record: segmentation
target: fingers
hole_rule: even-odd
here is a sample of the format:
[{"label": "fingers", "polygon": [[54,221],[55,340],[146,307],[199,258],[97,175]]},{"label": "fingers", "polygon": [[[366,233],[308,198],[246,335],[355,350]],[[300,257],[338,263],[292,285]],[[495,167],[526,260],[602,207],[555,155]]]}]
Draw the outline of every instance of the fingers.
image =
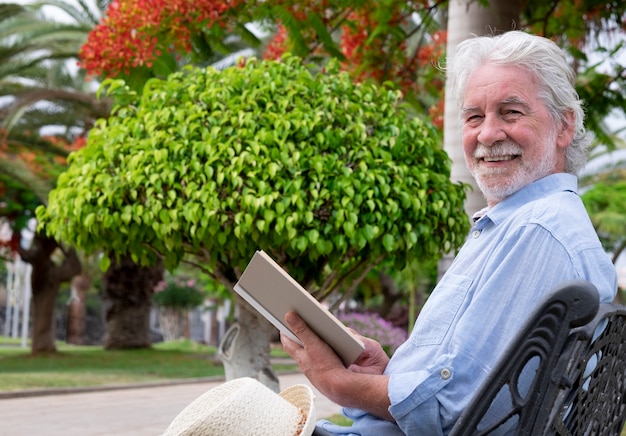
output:
[{"label": "fingers", "polygon": [[[285,320],[288,326],[295,335],[302,341],[300,338],[303,330],[307,328],[305,322],[294,312],[290,312],[285,315]],[[293,357],[296,358],[296,354],[303,348],[301,344],[298,343],[285,334],[281,333],[280,338],[282,344],[285,351]]]},{"label": "fingers", "polygon": [[300,358],[299,364],[305,361],[314,361],[321,365],[327,366],[339,359],[336,354],[327,343],[326,343],[311,329],[308,326],[304,320],[294,312],[288,312],[285,317],[286,324],[301,342],[303,346],[285,337],[285,340],[282,340],[284,349],[297,360]]},{"label": "fingers", "polygon": [[280,340],[284,347],[294,348],[295,347],[301,347],[299,346],[301,345],[296,342],[289,336],[281,332],[280,335]]},{"label": "fingers", "polygon": [[295,342],[287,336],[281,332],[280,336],[280,340],[284,350],[293,358],[295,359],[296,358],[296,354],[298,349],[301,348],[300,345]]}]

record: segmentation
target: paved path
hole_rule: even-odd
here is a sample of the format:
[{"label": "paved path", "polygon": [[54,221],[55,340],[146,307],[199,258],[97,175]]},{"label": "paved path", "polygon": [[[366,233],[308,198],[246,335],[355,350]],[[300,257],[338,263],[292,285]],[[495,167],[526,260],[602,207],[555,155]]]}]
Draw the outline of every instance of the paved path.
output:
[{"label": "paved path", "polygon": [[[155,387],[147,387],[111,390],[98,390],[87,392],[0,399],[0,436],[23,436],[27,435],[60,436],[159,436],[179,412],[188,404],[207,390],[223,382],[219,380],[214,382],[200,382],[189,384],[173,384]],[[328,417],[339,412],[340,408],[314,389],[316,396],[315,400],[318,418]],[[280,388],[284,389],[295,384],[310,384],[304,376],[298,373],[279,375]]]}]

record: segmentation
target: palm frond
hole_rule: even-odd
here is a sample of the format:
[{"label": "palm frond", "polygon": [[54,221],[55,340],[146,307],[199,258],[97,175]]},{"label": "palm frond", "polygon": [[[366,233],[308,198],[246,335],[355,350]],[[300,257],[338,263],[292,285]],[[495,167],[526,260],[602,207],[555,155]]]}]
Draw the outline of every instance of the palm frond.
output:
[{"label": "palm frond", "polygon": [[21,160],[8,158],[5,155],[5,158],[0,160],[0,173],[18,182],[32,191],[43,204],[47,204],[48,194],[53,187],[53,184],[39,177],[24,164]]},{"label": "palm frond", "polygon": [[292,53],[301,57],[306,57],[309,53],[310,50],[301,31],[303,24],[301,21],[296,20],[294,16],[285,8],[281,6],[272,6],[272,12],[287,30],[292,44],[291,49]]},{"label": "palm frond", "polygon": [[22,14],[27,10],[24,6],[14,3],[2,3],[0,6],[0,22],[6,21],[18,16]]},{"label": "palm frond", "polygon": [[75,20],[76,23],[85,25],[91,28],[98,24],[106,7],[109,3],[109,1],[104,2],[100,1],[95,3],[91,2],[91,4],[84,0],[79,0],[75,3],[61,0],[46,0],[33,3],[35,7],[40,8],[44,6],[51,6],[59,9]]}]

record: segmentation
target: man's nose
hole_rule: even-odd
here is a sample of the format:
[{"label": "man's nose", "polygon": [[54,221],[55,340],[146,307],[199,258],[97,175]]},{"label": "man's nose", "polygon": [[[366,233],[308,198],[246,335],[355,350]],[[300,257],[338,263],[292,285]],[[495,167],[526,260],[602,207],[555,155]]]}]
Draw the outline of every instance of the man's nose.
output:
[{"label": "man's nose", "polygon": [[504,129],[504,122],[498,116],[485,116],[479,127],[479,132],[477,136],[477,141],[487,146],[491,146],[495,143],[505,140],[507,136]]}]

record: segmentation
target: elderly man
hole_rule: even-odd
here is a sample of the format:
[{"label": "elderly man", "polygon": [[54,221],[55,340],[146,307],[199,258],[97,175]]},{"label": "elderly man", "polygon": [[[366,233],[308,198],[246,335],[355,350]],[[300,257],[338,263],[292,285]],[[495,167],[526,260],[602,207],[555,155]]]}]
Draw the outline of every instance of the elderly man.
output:
[{"label": "elderly man", "polygon": [[461,43],[446,66],[462,115],[462,143],[467,165],[487,201],[488,207],[474,215],[475,222],[464,245],[420,313],[411,336],[390,360],[376,341],[364,338],[366,349],[353,365],[346,369],[334,352],[311,331],[295,313],[287,314],[286,321],[305,345],[301,346],[285,336],[281,337],[284,348],[298,363],[308,378],[323,394],[344,407],[344,414],[354,421],[350,427],[337,426],[329,422],[318,422],[319,433],[343,435],[443,435],[448,433],[472,396],[535,306],[555,285],[566,280],[585,279],[595,284],[604,303],[613,300],[617,289],[615,269],[602,247],[577,192],[577,173],[585,163],[588,142],[583,123],[583,109],[573,86],[574,75],[562,50],[548,39],[513,30],[500,36],[472,38]]}]

